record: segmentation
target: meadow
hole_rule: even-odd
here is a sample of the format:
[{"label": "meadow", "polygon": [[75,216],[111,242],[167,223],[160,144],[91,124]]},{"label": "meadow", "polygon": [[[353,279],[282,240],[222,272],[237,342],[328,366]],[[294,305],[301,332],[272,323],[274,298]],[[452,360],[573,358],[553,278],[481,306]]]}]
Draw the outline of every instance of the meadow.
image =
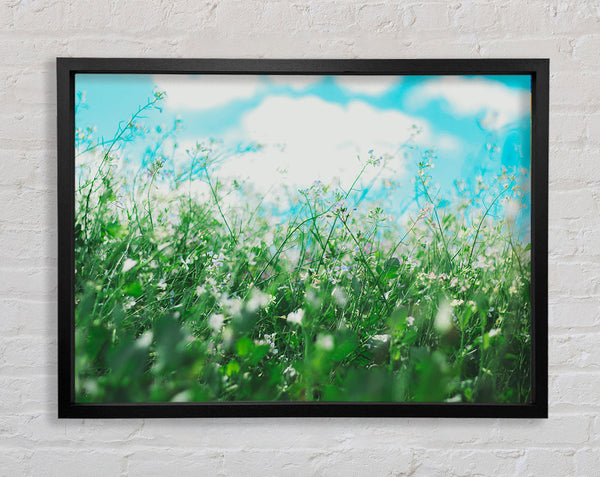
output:
[{"label": "meadow", "polygon": [[[115,136],[106,141],[96,138],[92,127],[76,130],[77,167],[75,246],[75,368],[76,402],[329,401],[464,402],[522,403],[531,401],[530,370],[531,331],[529,238],[517,234],[514,216],[524,204],[517,168],[503,168],[492,181],[480,181],[476,189],[456,186],[451,194],[442,195],[431,174],[437,159],[434,148],[422,150],[413,182],[414,202],[401,220],[376,196],[370,201],[361,185],[363,176],[386,165],[387,158],[372,152],[362,159],[354,183],[347,189],[317,182],[303,189],[288,191],[286,214],[273,221],[272,208],[250,184],[223,181],[219,176],[220,145],[200,142],[187,150],[188,164],[177,174],[168,166],[173,157],[168,146],[177,138],[180,120],[167,129],[151,128],[143,122],[145,113],[160,106],[165,96],[158,91],[139,111],[117,125]],[[141,165],[135,170],[123,165],[124,150],[143,143]],[[205,196],[194,193],[194,184],[202,184]]]}]

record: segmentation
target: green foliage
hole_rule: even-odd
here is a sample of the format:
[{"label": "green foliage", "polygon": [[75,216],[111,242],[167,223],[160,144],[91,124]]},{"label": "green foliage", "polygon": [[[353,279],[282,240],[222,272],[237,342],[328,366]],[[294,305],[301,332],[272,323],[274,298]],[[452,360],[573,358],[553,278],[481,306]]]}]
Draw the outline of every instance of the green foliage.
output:
[{"label": "green foliage", "polygon": [[[479,207],[458,192],[443,209],[428,175],[433,154],[427,150],[415,181],[422,211],[406,225],[386,219],[385,209],[354,210],[345,202],[352,199],[359,176],[349,191],[333,191],[317,183],[297,195],[301,208],[283,225],[271,225],[247,189],[248,214],[224,207],[223,198],[244,185],[220,183],[211,164],[213,150],[200,145],[190,153],[190,171],[168,177],[163,165],[169,158],[162,145],[180,126],[156,133],[156,143],[135,181],[119,175],[114,154],[126,143],[152,135],[138,120],[145,109],[157,107],[163,96],[159,93],[119,129],[111,142],[93,142],[90,130],[78,134],[78,150],[98,155],[96,168],[79,167],[80,186],[76,192],[76,361],[76,398],[82,402],[210,401],[284,401],[527,402],[530,398],[530,369],[529,244],[520,243],[507,222],[490,216],[514,187],[508,170],[486,192],[486,200]],[[198,180],[209,186],[209,200],[201,201],[186,191],[186,185]],[[170,181],[171,193],[167,198],[154,194],[157,180]]]}]

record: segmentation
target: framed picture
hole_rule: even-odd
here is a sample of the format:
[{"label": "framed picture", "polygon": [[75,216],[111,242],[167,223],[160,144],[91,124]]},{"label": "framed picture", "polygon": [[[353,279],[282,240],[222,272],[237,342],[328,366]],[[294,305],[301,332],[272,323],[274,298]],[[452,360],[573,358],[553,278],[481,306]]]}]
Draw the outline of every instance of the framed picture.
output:
[{"label": "framed picture", "polygon": [[59,417],[379,416],[504,417],[547,417],[547,234],[549,61],[545,59],[416,60],[274,60],[58,58],[57,63],[58,94],[59,368]]}]

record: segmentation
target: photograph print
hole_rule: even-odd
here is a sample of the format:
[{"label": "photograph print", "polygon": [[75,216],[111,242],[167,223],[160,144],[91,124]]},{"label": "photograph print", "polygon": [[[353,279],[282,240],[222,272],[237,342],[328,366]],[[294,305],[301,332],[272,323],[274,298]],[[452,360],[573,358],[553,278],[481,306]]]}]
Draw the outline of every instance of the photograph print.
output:
[{"label": "photograph print", "polygon": [[350,402],[527,404],[532,402],[531,223],[532,75],[388,75],[133,74],[77,73],[75,77],[74,357],[74,403]]}]

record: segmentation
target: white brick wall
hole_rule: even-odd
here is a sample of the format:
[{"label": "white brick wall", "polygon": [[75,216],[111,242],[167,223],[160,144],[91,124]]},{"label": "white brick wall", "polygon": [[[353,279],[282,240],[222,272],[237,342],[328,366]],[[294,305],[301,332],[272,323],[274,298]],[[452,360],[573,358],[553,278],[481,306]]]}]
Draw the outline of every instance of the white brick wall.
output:
[{"label": "white brick wall", "polygon": [[[221,475],[461,475],[600,475],[600,223],[600,5],[599,1],[513,0],[498,1],[296,0],[172,0],[96,1],[2,0],[0,14],[0,284],[0,476]],[[55,56],[404,58],[463,57],[551,57],[550,195],[550,418],[545,421],[402,419],[281,419],[58,421],[56,417],[56,247]]]}]

